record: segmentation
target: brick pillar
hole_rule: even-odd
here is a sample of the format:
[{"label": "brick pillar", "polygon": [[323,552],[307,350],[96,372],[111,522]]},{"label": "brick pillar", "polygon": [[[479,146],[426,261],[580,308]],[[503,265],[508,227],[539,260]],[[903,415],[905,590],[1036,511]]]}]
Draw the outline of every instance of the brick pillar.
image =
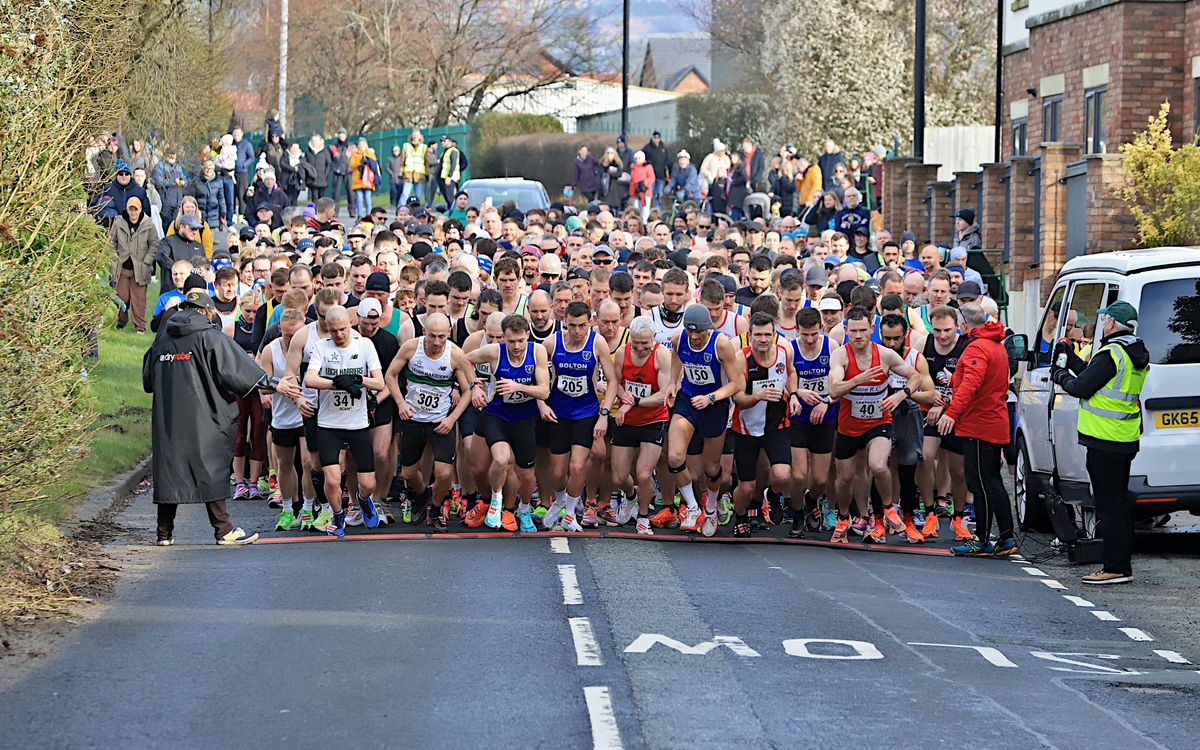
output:
[{"label": "brick pillar", "polygon": [[928,207],[932,218],[933,235],[929,238],[931,242],[953,244],[954,224],[953,218],[954,206],[951,194],[954,183],[950,181],[933,181],[927,184]]},{"label": "brick pillar", "polygon": [[[1038,161],[1032,156],[1011,157],[1010,200],[1010,264],[1008,287],[1011,291],[1019,291],[1023,289],[1027,271],[1033,260],[1034,236],[1034,177],[1029,173]],[[1036,276],[1036,270],[1032,272]]]},{"label": "brick pillar", "polygon": [[1040,269],[1039,274],[1046,283],[1042,284],[1043,297],[1047,297],[1054,280],[1066,259],[1066,185],[1059,182],[1066,176],[1066,165],[1080,159],[1082,148],[1080,144],[1070,143],[1044,143],[1040,145],[1041,155]]},{"label": "brick pillar", "polygon": [[913,162],[905,166],[907,175],[906,186],[906,212],[903,226],[890,228],[895,236],[904,231],[911,231],[918,236],[918,248],[929,241],[928,233],[927,208],[925,204],[928,183],[935,181],[940,164],[924,164]]},{"label": "brick pillar", "polygon": [[895,230],[907,223],[907,173],[906,168],[908,164],[917,163],[910,157],[894,157],[885,159],[883,169],[883,180],[882,205],[884,217],[884,227],[892,231],[896,237],[903,229]]},{"label": "brick pillar", "polygon": [[[978,214],[979,207],[978,203],[979,195],[980,172],[974,171],[958,171],[954,173],[955,197],[952,213],[964,208],[969,209]],[[980,223],[983,218],[977,215],[975,220]]]},{"label": "brick pillar", "polygon": [[1002,249],[1004,245],[1004,231],[1005,185],[1003,181],[1006,171],[1006,164],[983,164],[981,174],[982,212],[977,218],[981,231],[982,246],[986,249]]},{"label": "brick pillar", "polygon": [[1125,183],[1124,158],[1122,154],[1095,154],[1087,156],[1087,193],[1088,197],[1087,220],[1088,224],[1087,253],[1097,253],[1128,249],[1138,245],[1138,237],[1136,221],[1118,192]]}]

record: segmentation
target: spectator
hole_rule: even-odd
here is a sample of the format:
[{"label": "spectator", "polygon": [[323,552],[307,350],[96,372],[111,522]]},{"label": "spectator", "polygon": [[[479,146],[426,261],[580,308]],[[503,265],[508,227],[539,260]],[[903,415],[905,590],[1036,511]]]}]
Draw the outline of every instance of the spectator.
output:
[{"label": "spectator", "polygon": [[117,296],[124,304],[117,317],[117,329],[123,329],[131,316],[137,333],[146,333],[147,290],[153,273],[157,243],[157,233],[149,217],[145,216],[140,199],[134,194],[127,198],[124,209],[114,220],[110,233],[110,244],[113,254],[110,276]]},{"label": "spectator", "polygon": [[308,200],[313,202],[327,194],[332,166],[332,157],[330,152],[325,146],[324,139],[319,135],[313,135],[310,139],[309,144],[305,150],[304,159],[310,168],[305,171],[306,180],[305,184],[309,191]]},{"label": "spectator", "polygon": [[438,143],[431,143],[427,145],[426,157],[426,173],[425,196],[424,204],[426,208],[431,208],[436,196],[440,194],[441,186],[440,174],[441,162]]},{"label": "spectator", "polygon": [[626,139],[624,135],[617,135],[615,149],[617,154],[625,168],[629,169],[633,162],[633,150],[628,147]]},{"label": "spectator", "polygon": [[728,177],[732,165],[724,143],[714,137],[713,142],[713,151],[702,160],[699,170],[703,179],[702,184],[702,189],[707,189],[710,184],[717,180],[718,176],[723,180]]},{"label": "spectator", "polygon": [[[227,199],[227,208],[226,215],[232,217],[235,213],[244,216],[248,213],[247,209],[250,183],[249,178],[250,172],[256,161],[255,149],[249,142],[243,138],[243,129],[239,126],[235,126],[229,135],[229,142],[235,150],[235,158],[232,167],[232,202]],[[217,165],[219,169],[226,167],[222,162],[218,160]],[[224,146],[225,140],[223,136],[222,141]],[[224,149],[222,154],[224,158]]]},{"label": "spectator", "polygon": [[138,196],[143,207],[151,205],[146,191],[133,180],[132,171],[128,163],[123,160],[118,160],[115,165],[115,177],[107,184],[98,200],[98,218],[105,227],[109,228],[130,196]]},{"label": "spectator", "polygon": [[954,240],[954,245],[969,250],[977,250],[982,248],[980,228],[975,223],[975,212],[971,209],[966,208],[957,210],[954,215],[956,228]]},{"label": "spectator", "polygon": [[171,277],[171,270],[176,262],[187,261],[196,256],[204,256],[205,252],[197,237],[202,225],[200,219],[192,214],[182,212],[176,221],[176,232],[168,235],[160,240],[156,249],[155,261],[159,268],[159,278],[163,282]]},{"label": "spectator", "polygon": [[652,200],[655,176],[653,168],[647,161],[644,153],[640,151],[634,153],[634,162],[630,171],[630,181],[629,194],[631,199],[636,202],[636,206],[639,210],[643,222],[647,220]]},{"label": "spectator", "polygon": [[389,186],[389,204],[394,211],[398,209],[402,202],[401,200],[406,188],[403,178],[404,166],[404,159],[400,144],[393,144],[392,151],[385,164],[385,172],[388,178]]},{"label": "spectator", "polygon": [[798,211],[803,212],[816,201],[820,199],[822,194],[822,178],[820,169],[803,156],[792,157],[795,163],[794,172],[795,176]]},{"label": "spectator", "polygon": [[766,168],[765,159],[763,155],[750,138],[744,138],[742,144],[740,155],[744,174],[746,188],[749,193],[762,191],[766,184]]},{"label": "spectator", "polygon": [[845,158],[838,146],[833,140],[829,139],[824,143],[824,152],[818,159],[818,163],[822,176],[822,189],[827,190],[833,189],[838,186],[835,175],[835,166],[840,165],[845,166]]},{"label": "spectator", "polygon": [[652,134],[650,139],[642,149],[647,161],[655,171],[655,179],[653,191],[653,202],[661,207],[661,195],[670,176],[670,162],[667,150],[662,141],[661,134],[657,129]]},{"label": "spectator", "polygon": [[356,148],[352,149],[348,162],[351,179],[351,186],[354,196],[354,207],[351,214],[356,221],[368,216],[373,205],[373,193],[381,178],[381,174],[375,153],[365,137],[359,137]]},{"label": "spectator", "polygon": [[838,213],[841,209],[841,205],[835,192],[831,190],[823,193],[821,201],[811,206],[802,218],[802,223],[807,225],[809,235],[817,235],[827,230],[835,229],[835,221]]},{"label": "spectator", "polygon": [[742,158],[740,152],[735,152],[730,155],[731,166],[728,172],[727,189],[727,213],[733,221],[741,221],[744,217],[744,209],[745,200],[750,191],[747,174],[743,167]]},{"label": "spectator", "polygon": [[834,228],[850,237],[854,236],[859,227],[866,227],[869,233],[871,214],[867,208],[861,205],[862,195],[858,189],[852,188],[845,192],[845,206],[836,213],[834,221]]},{"label": "spectator", "polygon": [[401,150],[400,169],[399,173],[403,183],[403,188],[398,201],[394,201],[393,205],[397,206],[407,204],[409,197],[415,195],[419,203],[423,200],[426,178],[427,162],[426,157],[428,148],[420,131],[414,127]]},{"label": "spectator", "polygon": [[449,135],[442,135],[442,152],[440,174],[440,187],[441,193],[447,207],[451,205],[453,197],[458,191],[458,186],[461,179],[461,173],[465,166],[461,157],[461,152],[456,143]]},{"label": "spectator", "polygon": [[329,195],[335,201],[335,208],[340,195],[344,193],[346,198],[348,213],[352,213],[354,200],[351,191],[349,158],[353,147],[348,139],[345,127],[338,129],[334,143],[329,145],[330,155],[330,162]]},{"label": "spectator", "polygon": [[262,172],[261,184],[256,185],[253,204],[256,215],[263,207],[270,208],[273,213],[272,230],[282,225],[282,217],[284,210],[293,205],[287,196],[277,183],[277,176],[273,170],[267,169]]},{"label": "spectator", "polygon": [[676,167],[673,171],[666,189],[678,201],[692,201],[699,203],[702,199],[701,192],[700,173],[690,160],[690,154],[685,150],[680,150],[676,158]]},{"label": "spectator", "polygon": [[796,182],[793,170],[794,166],[793,161],[777,156],[772,159],[772,167],[768,174],[768,190],[773,202],[779,202],[779,216],[791,216],[795,213],[796,191]]},{"label": "spectator", "polygon": [[174,221],[168,226],[165,235],[175,234],[179,218],[185,214],[195,216],[200,223],[198,239],[207,258],[211,258],[213,251],[213,239],[211,226],[203,220],[199,205],[195,196],[191,195],[185,195],[181,202],[180,210]]},{"label": "spectator", "polygon": [[281,170],[281,165],[289,145],[283,138],[281,131],[274,130],[268,133],[267,138],[260,144],[257,153],[261,160],[264,156],[266,161],[278,174]]},{"label": "spectator", "polygon": [[625,165],[614,147],[609,147],[605,149],[600,162],[600,186],[599,197],[602,201],[615,209],[623,208],[627,198],[627,187],[629,180],[629,174]]},{"label": "spectator", "polygon": [[311,169],[305,161],[299,143],[291,143],[281,162],[280,168],[278,173],[280,186],[287,197],[289,206],[296,205],[300,193],[304,188],[308,178],[307,174]]},{"label": "spectator", "polygon": [[572,185],[576,193],[584,198],[588,202],[595,200],[600,186],[599,176],[600,164],[585,145],[581,145],[573,164]]},{"label": "spectator", "polygon": [[162,229],[164,233],[175,218],[181,204],[187,184],[187,174],[177,160],[177,150],[173,148],[168,148],[165,153],[165,157],[156,164],[151,174],[151,180],[159,192],[162,202],[162,207],[160,216]]},{"label": "spectator", "polygon": [[161,222],[161,198],[153,183],[148,181],[146,172],[141,166],[133,169],[133,183],[142,188],[146,193],[150,201],[149,207],[142,209],[154,223]]},{"label": "spectator", "polygon": [[128,162],[131,169],[135,171],[141,169],[150,174],[158,160],[155,156],[152,149],[148,146],[144,140],[135,138],[132,142]]},{"label": "spectator", "polygon": [[228,218],[226,211],[223,180],[217,176],[214,162],[210,160],[203,163],[200,177],[196,180],[193,190],[193,194],[199,211],[198,216],[211,227],[218,226],[222,229],[226,227]]}]

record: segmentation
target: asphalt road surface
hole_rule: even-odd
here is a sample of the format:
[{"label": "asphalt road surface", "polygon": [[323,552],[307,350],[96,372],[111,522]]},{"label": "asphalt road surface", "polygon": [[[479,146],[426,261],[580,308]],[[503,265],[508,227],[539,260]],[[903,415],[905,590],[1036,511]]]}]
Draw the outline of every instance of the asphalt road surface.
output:
[{"label": "asphalt road surface", "polygon": [[[1165,638],[1135,612],[1102,608],[1071,578],[1020,560],[981,560],[762,544],[720,544],[561,537],[277,543],[228,550],[213,546],[198,506],[181,510],[176,547],[146,550],[153,563],[125,577],[105,615],[73,631],[64,647],[0,695],[0,748],[423,747],[615,748],[951,746],[1193,748],[1200,718],[1200,656]],[[150,528],[150,505],[143,497],[121,520],[136,528]],[[239,517],[267,515],[239,502]]]}]

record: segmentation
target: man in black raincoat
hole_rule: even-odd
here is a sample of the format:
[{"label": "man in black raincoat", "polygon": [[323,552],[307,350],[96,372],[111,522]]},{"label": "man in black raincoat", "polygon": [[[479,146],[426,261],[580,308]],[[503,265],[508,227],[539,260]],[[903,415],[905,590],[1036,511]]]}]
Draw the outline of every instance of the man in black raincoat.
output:
[{"label": "man in black raincoat", "polygon": [[249,535],[232,525],[226,505],[238,410],[236,398],[259,388],[297,398],[301,392],[294,378],[268,378],[260,366],[212,323],[216,313],[212,299],[204,291],[192,290],[143,357],[143,388],[153,395],[152,434],[154,489],[153,501],[158,507],[157,539],[160,546],[172,545],[175,514],[179,504],[204,503],[219,545],[251,544],[259,535]]}]

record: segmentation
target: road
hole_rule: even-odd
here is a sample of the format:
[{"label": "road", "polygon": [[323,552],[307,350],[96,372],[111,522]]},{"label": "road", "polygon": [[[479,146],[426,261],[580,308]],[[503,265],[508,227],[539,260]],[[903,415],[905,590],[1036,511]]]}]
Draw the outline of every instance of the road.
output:
[{"label": "road", "polygon": [[[199,507],[182,510],[177,547],[145,552],[152,562],[125,576],[104,615],[73,631],[64,647],[0,695],[0,748],[389,747],[692,748],[701,747],[954,746],[1175,748],[1192,746],[1200,724],[1200,656],[1166,639],[1136,610],[1102,609],[1071,573],[1060,575],[1025,561],[964,559],[779,545],[685,544],[635,540],[569,538],[425,539],[266,544],[230,550],[212,546]],[[135,528],[149,528],[150,504],[142,497],[120,520]],[[244,522],[267,515],[240,502],[234,511]]]}]

